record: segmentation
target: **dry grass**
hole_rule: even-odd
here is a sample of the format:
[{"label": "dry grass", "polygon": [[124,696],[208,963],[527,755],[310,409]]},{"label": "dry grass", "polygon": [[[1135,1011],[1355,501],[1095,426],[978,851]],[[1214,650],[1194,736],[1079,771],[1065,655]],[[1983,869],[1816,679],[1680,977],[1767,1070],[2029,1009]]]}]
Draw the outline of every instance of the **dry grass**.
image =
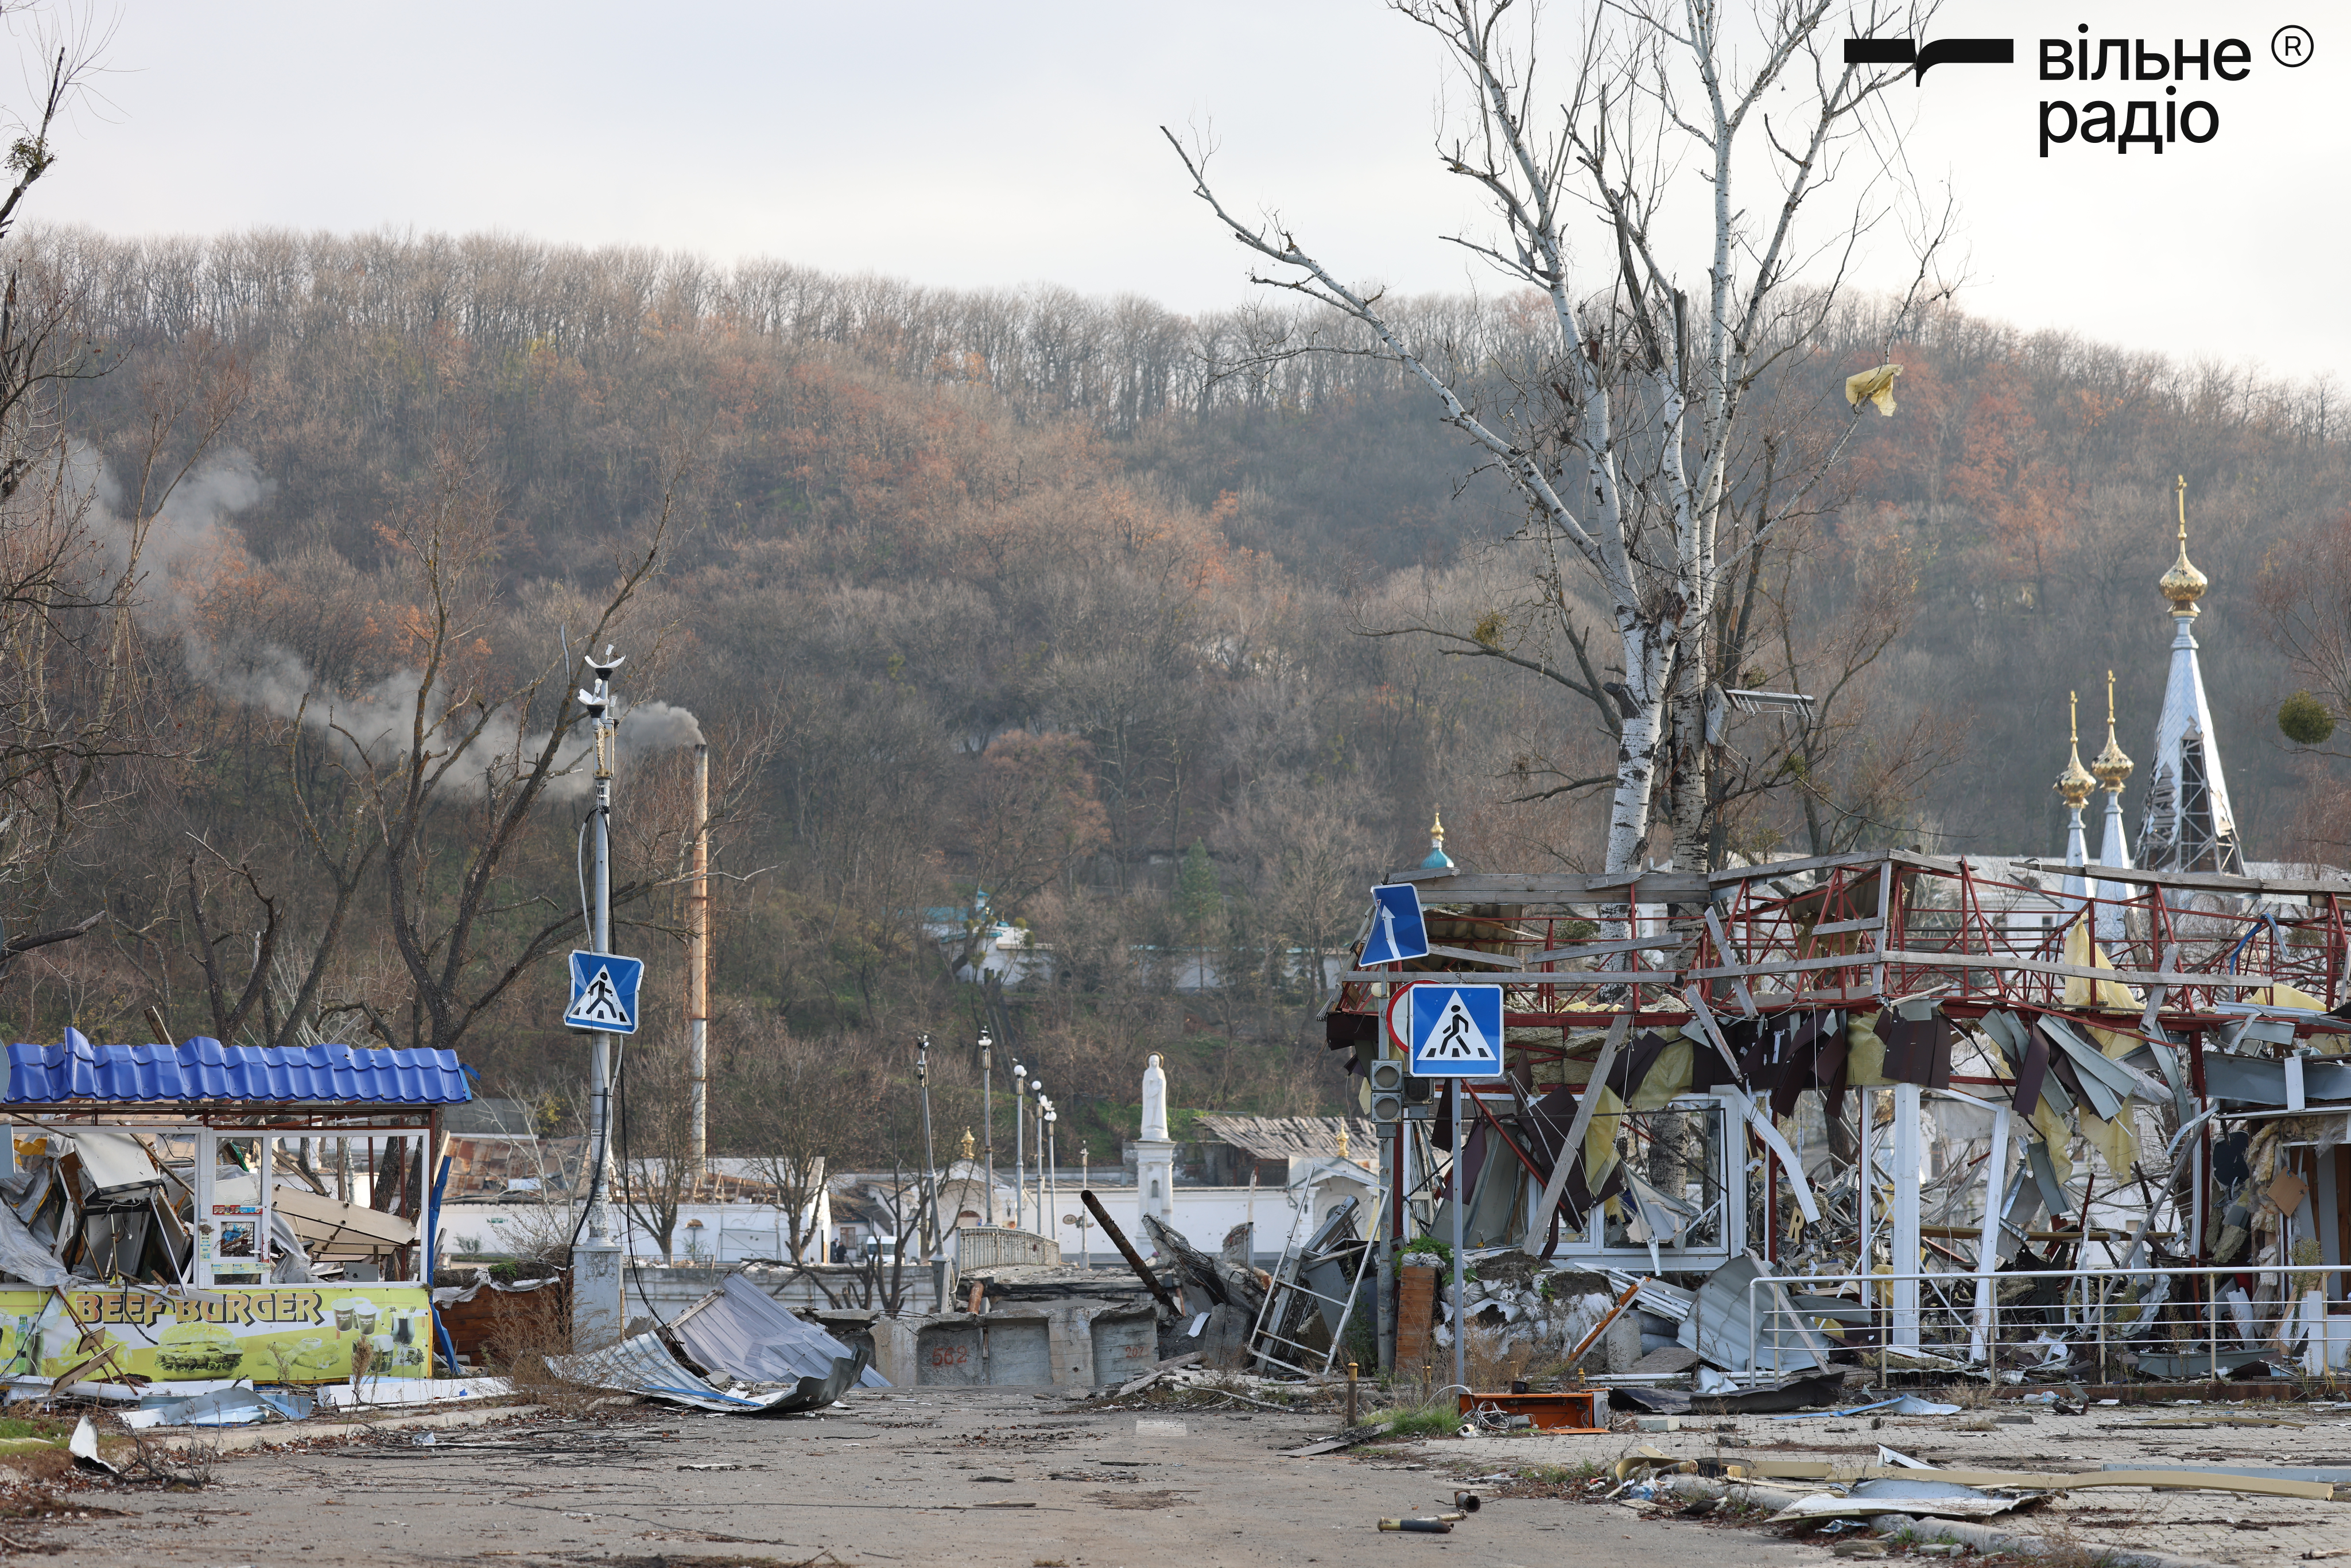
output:
[{"label": "dry grass", "polygon": [[553,1364],[572,1352],[570,1320],[564,1291],[549,1288],[507,1297],[499,1329],[483,1346],[490,1369],[507,1378],[515,1394],[567,1416],[583,1416],[608,1396],[607,1392],[566,1376]]},{"label": "dry grass", "polygon": [[1468,1334],[1465,1357],[1469,1385],[1473,1390],[1486,1392],[1507,1390],[1514,1381],[1526,1377],[1535,1348],[1522,1340],[1513,1343],[1501,1332],[1472,1326]]},{"label": "dry grass", "polygon": [[1992,1408],[1997,1399],[1997,1389],[1991,1381],[1970,1379],[1949,1385],[1931,1393],[1921,1390],[1921,1397],[1959,1405],[1963,1411],[1986,1411]]}]

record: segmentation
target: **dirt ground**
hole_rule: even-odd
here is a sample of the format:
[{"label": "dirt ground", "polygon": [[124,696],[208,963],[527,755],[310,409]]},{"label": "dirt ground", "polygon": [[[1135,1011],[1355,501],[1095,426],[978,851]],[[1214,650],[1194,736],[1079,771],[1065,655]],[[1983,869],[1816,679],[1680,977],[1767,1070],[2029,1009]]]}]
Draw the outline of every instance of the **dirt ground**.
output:
[{"label": "dirt ground", "polygon": [[[2083,1471],[2130,1466],[2351,1466],[2351,1404],[2250,1401],[2093,1406],[2074,1416],[2013,1402],[1949,1416],[1703,1418],[1679,1432],[1485,1439],[1477,1444],[1490,1454],[1509,1450],[1515,1464],[1573,1467],[1617,1458],[1637,1442],[1674,1458],[1782,1458],[1851,1465],[1874,1458],[1880,1444],[1929,1465],[1955,1468]],[[2192,1561],[2248,1565],[2294,1563],[2312,1553],[2351,1552],[2351,1504],[2194,1490],[2094,1488],[2062,1494],[2003,1526],[2088,1548],[2116,1546],[2159,1552]],[[1414,1450],[1424,1457],[1442,1456],[1469,1444],[1427,1443]],[[1855,1391],[1855,1404],[1880,1396]]]},{"label": "dirt ground", "polygon": [[597,1563],[950,1564],[1003,1568],[1473,1563],[1480,1568],[1588,1563],[1616,1568],[1706,1568],[1831,1563],[1825,1545],[1787,1542],[1756,1530],[1651,1519],[1632,1509],[1542,1497],[1494,1500],[1448,1535],[1381,1533],[1380,1518],[1436,1512],[1449,1503],[1455,1473],[1539,1461],[1540,1440],[1426,1445],[1433,1457],[1388,1449],[1300,1460],[1273,1452],[1336,1427],[1332,1417],[1253,1410],[1090,1409],[1053,1392],[919,1389],[862,1392],[821,1417],[761,1421],[635,1406],[583,1419],[539,1416],[433,1434],[389,1430],[339,1445],[223,1455],[200,1490],[165,1491],[97,1481],[56,1498],[70,1512],[0,1518],[0,1552],[71,1564]]}]

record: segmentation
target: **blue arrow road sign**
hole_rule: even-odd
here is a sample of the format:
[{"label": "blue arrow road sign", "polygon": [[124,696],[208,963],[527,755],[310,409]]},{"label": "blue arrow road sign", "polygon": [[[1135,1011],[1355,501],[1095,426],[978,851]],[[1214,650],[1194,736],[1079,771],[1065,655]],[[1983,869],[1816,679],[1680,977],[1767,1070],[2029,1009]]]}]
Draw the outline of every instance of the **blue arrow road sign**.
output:
[{"label": "blue arrow road sign", "polygon": [[1410,1071],[1420,1077],[1482,1078],[1499,1076],[1502,1070],[1503,1021],[1502,988],[1487,985],[1447,986],[1424,982],[1413,986]]},{"label": "blue arrow road sign", "polygon": [[571,998],[562,1020],[570,1028],[627,1035],[635,1033],[639,1017],[638,999],[644,962],[637,958],[574,950],[569,956]]},{"label": "blue arrow road sign", "polygon": [[1375,902],[1371,931],[1364,944],[1361,962],[1365,966],[1426,956],[1429,947],[1416,887],[1409,883],[1375,885],[1372,890]]}]

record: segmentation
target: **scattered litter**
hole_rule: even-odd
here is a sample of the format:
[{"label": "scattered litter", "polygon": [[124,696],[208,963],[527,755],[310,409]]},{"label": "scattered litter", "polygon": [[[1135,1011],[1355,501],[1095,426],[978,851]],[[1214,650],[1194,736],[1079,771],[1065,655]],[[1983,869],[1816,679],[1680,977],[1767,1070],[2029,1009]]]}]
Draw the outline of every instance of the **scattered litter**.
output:
[{"label": "scattered litter", "polygon": [[1771,1517],[1771,1523],[1830,1517],[1864,1518],[1888,1513],[1972,1519],[1986,1518],[2011,1511],[2031,1500],[2025,1496],[2000,1497],[1960,1483],[1904,1477],[1875,1479],[1855,1482],[1845,1495],[1820,1493],[1800,1498]]},{"label": "scattered litter", "polygon": [[315,1408],[311,1396],[258,1390],[248,1387],[234,1386],[189,1397],[150,1396],[139,1409],[122,1413],[123,1422],[134,1431],[157,1427],[214,1427],[248,1425],[274,1418],[291,1420],[306,1419]]},{"label": "scattered litter", "polygon": [[[2095,1471],[2043,1472],[1938,1467],[1904,1472],[1901,1480],[1948,1481],[1972,1488],[2053,1491],[2104,1487],[2125,1487],[2231,1491],[2244,1494],[2328,1500],[2335,1495],[2334,1484],[2326,1480],[2229,1471],[2217,1467],[2157,1467],[2131,1466]],[[1760,1459],[1750,1465],[1759,1478],[1783,1478],[1831,1482],[1854,1471],[1820,1461]]]},{"label": "scattered litter", "polygon": [[513,1394],[512,1385],[507,1379],[493,1377],[457,1379],[423,1379],[371,1376],[359,1379],[356,1386],[348,1383],[325,1384],[315,1391],[320,1405],[339,1408],[359,1406],[377,1407],[438,1403],[462,1399],[503,1397]]},{"label": "scattered litter", "polygon": [[97,1433],[87,1416],[79,1419],[68,1445],[76,1468],[85,1471],[118,1477],[120,1473],[118,1468],[99,1457]]},{"label": "scattered litter", "polygon": [[1430,1518],[1408,1518],[1405,1519],[1381,1519],[1377,1528],[1383,1531],[1424,1532],[1428,1533],[1449,1533],[1452,1529],[1451,1523],[1442,1520]]}]

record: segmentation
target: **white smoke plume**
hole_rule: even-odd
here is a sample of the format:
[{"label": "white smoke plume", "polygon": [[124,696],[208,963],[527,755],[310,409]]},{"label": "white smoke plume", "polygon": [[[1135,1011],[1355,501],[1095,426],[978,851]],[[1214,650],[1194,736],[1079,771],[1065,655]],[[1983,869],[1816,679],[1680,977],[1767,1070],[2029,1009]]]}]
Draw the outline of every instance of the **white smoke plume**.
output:
[{"label": "white smoke plume", "polygon": [[265,499],[275,486],[248,455],[232,447],[195,467],[175,485],[153,515],[141,523],[122,514],[126,494],[98,449],[78,440],[68,444],[64,475],[68,506],[83,509],[116,572],[130,567],[135,551],[141,581],[135,611],[141,627],[151,632],[188,632],[193,601],[186,578],[191,570],[242,549],[243,541],[230,519]]},{"label": "white smoke plume", "polygon": [[[442,750],[479,727],[444,778],[456,789],[483,789],[532,765],[547,744],[548,732],[524,735],[513,704],[480,718],[464,706],[453,712],[440,692],[420,692],[420,674],[404,668],[354,694],[329,690],[297,653],[275,643],[232,651],[214,644],[198,621],[185,571],[244,549],[233,517],[266,498],[274,486],[247,455],[233,449],[193,471],[173,490],[140,538],[134,525],[120,516],[122,491],[96,449],[77,445],[68,455],[68,480],[120,568],[128,564],[135,543],[143,582],[137,612],[142,628],[179,638],[186,669],[201,685],[233,702],[300,723],[339,745],[353,760],[384,768],[407,755],[414,740],[422,695],[427,750]],[[703,741],[699,721],[686,709],[668,703],[651,701],[620,707],[616,743],[622,758],[649,755]],[[568,736],[544,790],[550,801],[583,800],[590,791],[591,731],[581,722]]]}]

